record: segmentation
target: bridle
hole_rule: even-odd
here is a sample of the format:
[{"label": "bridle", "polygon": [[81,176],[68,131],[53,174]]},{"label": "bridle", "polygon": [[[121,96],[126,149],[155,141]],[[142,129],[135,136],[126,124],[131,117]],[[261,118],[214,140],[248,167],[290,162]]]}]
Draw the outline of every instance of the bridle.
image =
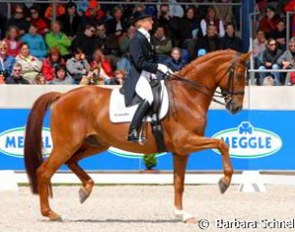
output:
[{"label": "bridle", "polygon": [[[235,70],[236,72],[236,67],[241,64],[238,63],[238,59],[240,55],[240,53],[236,53],[235,57],[232,63],[223,75],[217,82],[217,86],[228,74],[227,88],[226,90],[216,91],[212,95],[212,92],[210,88],[199,82],[187,79],[174,74],[169,74],[166,80],[175,80],[183,82],[187,84],[195,90],[202,93],[207,96],[213,99],[212,100],[212,101],[222,105],[227,105],[231,103],[234,95],[244,95],[245,91],[235,91],[234,88],[234,80],[236,75]],[[221,102],[222,101],[215,99],[217,98],[224,98],[225,103]]]}]

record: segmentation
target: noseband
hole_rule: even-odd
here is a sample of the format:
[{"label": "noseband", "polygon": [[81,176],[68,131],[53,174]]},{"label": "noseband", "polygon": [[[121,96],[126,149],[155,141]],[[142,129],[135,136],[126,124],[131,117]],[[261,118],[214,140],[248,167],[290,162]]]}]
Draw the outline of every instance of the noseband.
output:
[{"label": "noseband", "polygon": [[226,103],[224,104],[224,103],[217,100],[213,97],[213,101],[218,103],[224,105],[229,104],[232,100],[234,95],[243,95],[246,93],[243,91],[235,91],[234,88],[235,71],[238,64],[237,62],[240,55],[240,53],[237,53],[231,65],[220,79],[217,84],[219,85],[219,83],[223,80],[225,76],[229,73],[228,78],[227,85],[227,89],[220,92],[218,91],[215,92],[217,93],[213,95],[216,97],[223,97]]},{"label": "noseband", "polygon": [[[235,95],[244,95],[245,91],[235,91],[234,88],[234,80],[236,75],[235,70],[236,72],[236,67],[239,65],[238,60],[240,53],[237,53],[232,63],[221,78],[218,80],[217,85],[228,75],[227,89],[220,92],[221,91],[217,91],[212,95],[212,90],[203,84],[196,81],[194,81],[178,76],[174,74],[170,74],[167,79],[170,80],[176,80],[181,81],[190,85],[194,90],[198,91],[211,98],[212,96],[212,101],[222,105],[226,105],[230,103],[233,99],[234,94]],[[225,103],[221,102],[215,98],[224,98]]]}]

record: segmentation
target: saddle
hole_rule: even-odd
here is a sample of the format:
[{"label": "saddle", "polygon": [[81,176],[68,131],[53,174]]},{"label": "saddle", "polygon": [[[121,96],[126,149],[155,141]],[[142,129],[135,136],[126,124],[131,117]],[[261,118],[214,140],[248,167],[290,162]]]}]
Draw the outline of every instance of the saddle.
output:
[{"label": "saddle", "polygon": [[[145,140],[143,133],[144,128],[143,123],[150,122],[152,127],[152,131],[156,141],[159,153],[166,151],[166,148],[164,144],[164,139],[162,127],[160,120],[167,114],[169,106],[168,95],[167,90],[164,84],[160,81],[156,79],[151,81],[151,85],[153,93],[154,100],[149,112],[142,123],[141,129],[140,136],[142,136],[141,140]],[[139,96],[135,95],[129,107],[125,107],[124,96],[124,88],[119,88],[121,89],[117,90],[120,96],[113,91],[111,96],[110,105],[110,118],[112,122],[127,122],[132,120],[135,111],[138,105],[142,100]]]}]

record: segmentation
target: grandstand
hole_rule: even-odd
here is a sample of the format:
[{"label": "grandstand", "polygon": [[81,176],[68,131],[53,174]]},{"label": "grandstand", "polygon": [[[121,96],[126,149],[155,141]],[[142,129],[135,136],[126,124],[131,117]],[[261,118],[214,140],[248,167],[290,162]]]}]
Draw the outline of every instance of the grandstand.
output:
[{"label": "grandstand", "polygon": [[[22,69],[22,77],[28,80],[29,84],[77,84],[81,83],[112,84],[123,83],[113,75],[123,70],[126,75],[130,68],[128,49],[130,40],[135,31],[132,22],[133,12],[144,11],[154,17],[154,28],[151,34],[153,43],[156,49],[158,62],[173,65],[179,63],[185,64],[198,57],[212,51],[229,48],[242,52],[253,50],[254,54],[250,65],[250,70],[253,75],[250,84],[263,85],[263,79],[276,78],[270,84],[277,85],[292,85],[294,80],[292,72],[293,62],[288,66],[278,62],[276,58],[271,66],[264,64],[268,62],[264,53],[268,51],[268,39],[274,38],[278,48],[282,54],[284,50],[288,50],[288,44],[292,34],[293,1],[276,1],[200,0],[189,1],[183,0],[118,1],[74,0],[43,0],[31,1],[8,0],[0,2],[0,37],[2,41],[1,52],[2,59],[8,59],[10,62],[1,63],[0,68],[2,83],[12,75],[12,67],[15,62],[21,63],[26,66]],[[81,70],[73,70],[68,60],[75,57],[73,52],[78,49],[84,54],[86,66],[80,65]],[[181,49],[180,61],[171,56],[171,52],[174,47]],[[36,63],[36,68],[28,67],[23,63],[23,58]],[[28,44],[29,53],[24,55],[21,51],[21,43]],[[58,78],[55,67],[65,70],[65,75]],[[92,76],[99,76],[100,80],[90,81]],[[281,73],[282,69],[292,74],[286,75]],[[258,38],[259,31],[264,34]],[[275,63],[276,70],[271,69]],[[254,76],[253,72],[261,72]],[[38,81],[40,77],[46,81]],[[99,73],[97,68],[102,66]],[[15,83],[15,81],[8,81],[8,83]],[[208,28],[212,31],[207,34]],[[84,60],[80,60],[81,65]],[[183,66],[175,65],[179,68]],[[81,71],[83,75],[77,73]]]}]

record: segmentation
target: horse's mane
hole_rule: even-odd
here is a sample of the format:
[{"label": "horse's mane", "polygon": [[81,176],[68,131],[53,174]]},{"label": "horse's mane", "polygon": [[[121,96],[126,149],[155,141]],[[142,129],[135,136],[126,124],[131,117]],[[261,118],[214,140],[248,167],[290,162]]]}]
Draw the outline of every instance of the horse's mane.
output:
[{"label": "horse's mane", "polygon": [[179,75],[184,74],[188,72],[191,71],[193,65],[195,67],[205,62],[207,62],[211,59],[221,55],[232,55],[237,52],[236,51],[229,49],[225,50],[220,50],[212,52],[209,53],[203,56],[197,58],[192,61],[184,67],[177,73],[181,74]]}]

